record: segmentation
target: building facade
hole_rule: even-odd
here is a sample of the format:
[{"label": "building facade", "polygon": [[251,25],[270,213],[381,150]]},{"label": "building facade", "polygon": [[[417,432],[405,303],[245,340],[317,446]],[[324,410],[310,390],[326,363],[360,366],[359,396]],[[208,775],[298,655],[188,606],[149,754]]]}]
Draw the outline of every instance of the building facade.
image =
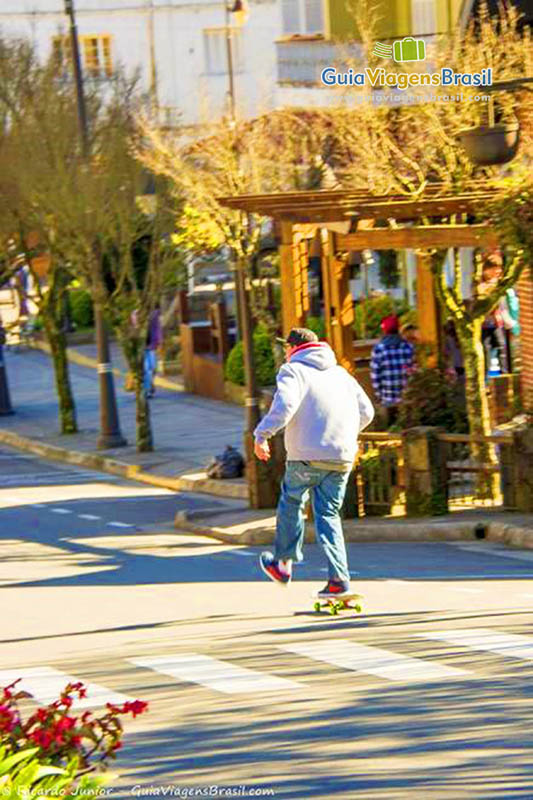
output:
[{"label": "building facade", "polygon": [[[273,106],[275,89],[275,41],[281,31],[281,11],[277,0],[250,0],[248,18],[241,24],[237,14],[228,13],[224,3],[210,0],[79,0],[74,0],[84,71],[87,79],[110,82],[117,66],[122,65],[130,75],[138,69],[142,88],[154,96],[163,122],[171,125],[180,120],[187,125],[218,117],[230,110],[227,35],[229,27],[235,101],[238,111],[245,116],[252,116]],[[41,59],[68,47],[65,37],[69,30],[63,0],[2,0],[0,7],[0,30],[4,36],[22,36],[32,40]]]}]

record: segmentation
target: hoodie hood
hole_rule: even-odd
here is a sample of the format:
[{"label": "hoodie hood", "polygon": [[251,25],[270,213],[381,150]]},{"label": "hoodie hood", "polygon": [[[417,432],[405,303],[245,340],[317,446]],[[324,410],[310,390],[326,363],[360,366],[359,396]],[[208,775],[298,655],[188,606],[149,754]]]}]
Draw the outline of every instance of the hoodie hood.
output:
[{"label": "hoodie hood", "polygon": [[337,359],[331,347],[325,342],[318,342],[316,343],[304,344],[293,353],[289,363],[301,363],[319,370],[327,370],[337,365]]}]

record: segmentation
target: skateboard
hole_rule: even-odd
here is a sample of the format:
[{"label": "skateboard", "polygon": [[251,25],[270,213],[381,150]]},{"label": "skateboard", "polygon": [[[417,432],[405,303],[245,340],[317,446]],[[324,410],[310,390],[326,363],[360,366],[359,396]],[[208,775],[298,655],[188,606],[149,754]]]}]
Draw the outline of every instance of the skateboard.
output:
[{"label": "skateboard", "polygon": [[332,597],[325,599],[318,598],[316,592],[311,596],[315,599],[314,606],[314,611],[319,614],[322,609],[327,609],[331,615],[337,615],[341,610],[352,609],[359,615],[362,611],[362,606],[361,602],[364,596],[351,592],[338,597]]}]

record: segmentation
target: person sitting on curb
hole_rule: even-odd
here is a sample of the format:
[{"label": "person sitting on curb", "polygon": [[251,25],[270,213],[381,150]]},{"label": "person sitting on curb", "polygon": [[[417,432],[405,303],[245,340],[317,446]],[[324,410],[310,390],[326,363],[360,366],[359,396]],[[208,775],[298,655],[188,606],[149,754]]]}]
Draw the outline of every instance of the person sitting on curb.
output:
[{"label": "person sitting on curb", "polygon": [[378,401],[385,411],[385,424],[388,429],[397,419],[400,401],[408,378],[409,372],[414,367],[414,349],[412,345],[399,335],[399,318],[395,315],[391,315],[384,318],[381,322],[381,326],[384,336],[373,348],[371,359],[371,376],[373,388]]},{"label": "person sitting on curb", "polygon": [[293,562],[302,560],[304,533],[304,505],[311,492],[317,537],[324,551],[328,565],[328,583],[318,594],[318,598],[339,597],[350,593],[350,576],[340,514],[350,473],[356,456],[359,433],[373,420],[374,412],[371,402],[356,380],[337,361],[332,349],[327,343],[318,341],[316,334],[306,328],[293,328],[285,340],[280,340],[286,348],[286,361],[277,374],[277,388],[270,409],[254,431],[256,456],[264,462],[270,458],[269,439],[284,428],[287,462],[278,505],[274,552],[262,552],[259,565],[269,578],[281,585],[287,585],[291,580]]}]

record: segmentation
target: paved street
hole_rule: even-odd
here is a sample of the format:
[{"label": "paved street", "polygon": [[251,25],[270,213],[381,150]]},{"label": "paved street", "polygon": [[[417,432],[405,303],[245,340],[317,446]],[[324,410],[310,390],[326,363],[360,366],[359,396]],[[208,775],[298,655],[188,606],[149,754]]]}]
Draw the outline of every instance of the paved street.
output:
[{"label": "paved street", "polygon": [[291,588],[281,589],[264,580],[257,566],[258,548],[225,545],[172,530],[171,519],[178,508],[198,508],[218,502],[206,497],[179,495],[41,461],[3,448],[0,453],[1,608],[0,679],[5,682],[21,675],[27,688],[42,702],[48,702],[70,676],[89,684],[89,702],[96,706],[131,697],[150,701],[150,713],[129,722],[113,796],[126,798],[165,787],[170,791],[216,786],[252,797],[252,789],[279,798],[527,798],[533,794],[531,714],[533,659],[530,610],[533,599],[533,553],[481,542],[349,545],[354,581],[366,598],[363,617],[315,615],[310,594],[325,577],[318,547],[309,545]]}]

